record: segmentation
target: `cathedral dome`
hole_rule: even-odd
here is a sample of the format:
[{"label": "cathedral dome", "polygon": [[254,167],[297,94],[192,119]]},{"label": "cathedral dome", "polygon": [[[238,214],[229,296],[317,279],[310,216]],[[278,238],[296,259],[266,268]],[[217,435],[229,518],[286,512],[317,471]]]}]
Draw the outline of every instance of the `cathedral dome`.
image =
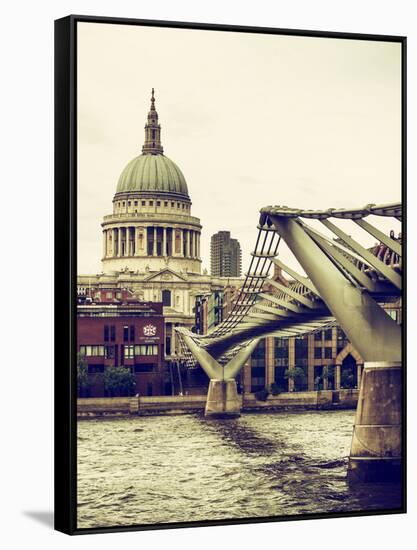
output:
[{"label": "cathedral dome", "polygon": [[187,186],[184,176],[178,166],[171,160],[163,154],[154,154],[153,153],[140,155],[129,162],[120,175],[117,187],[116,193],[145,192],[165,193],[181,195],[185,198],[189,198]]},{"label": "cathedral dome", "polygon": [[116,195],[120,193],[164,193],[178,195],[178,198],[189,199],[187,185],[184,177],[178,166],[171,160],[163,154],[163,148],[161,142],[161,127],[158,120],[158,114],[155,108],[155,104],[154,89],[152,89],[151,104],[145,127],[145,140],[142,150],[142,154],[130,161],[121,173],[117,186]]}]

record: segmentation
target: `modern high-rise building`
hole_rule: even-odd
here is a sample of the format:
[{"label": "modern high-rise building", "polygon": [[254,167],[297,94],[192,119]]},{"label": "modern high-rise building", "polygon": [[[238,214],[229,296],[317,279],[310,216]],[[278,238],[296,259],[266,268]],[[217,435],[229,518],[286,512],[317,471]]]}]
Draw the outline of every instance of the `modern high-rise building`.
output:
[{"label": "modern high-rise building", "polygon": [[211,236],[211,275],[219,277],[240,277],[241,275],[242,256],[240,244],[237,239],[232,239],[229,231],[220,231]]}]

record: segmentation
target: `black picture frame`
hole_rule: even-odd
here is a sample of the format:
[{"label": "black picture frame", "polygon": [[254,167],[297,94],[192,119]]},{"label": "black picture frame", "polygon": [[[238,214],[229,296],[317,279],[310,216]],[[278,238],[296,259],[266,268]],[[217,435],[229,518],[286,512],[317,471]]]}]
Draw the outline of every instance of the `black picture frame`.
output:
[{"label": "black picture frame", "polygon": [[[77,262],[77,113],[77,23],[100,23],[151,27],[278,35],[392,42],[400,43],[402,51],[402,186],[404,263],[406,267],[406,108],[406,49],[407,39],[403,36],[395,36],[240,26],[168,21],[162,21],[77,15],[71,15],[55,21],[55,403],[55,529],[71,535],[127,531],[132,531],[287,521],[324,518],[406,513],[406,369],[403,375],[403,411],[404,417],[402,437],[403,455],[403,499],[401,508],[392,510],[379,510],[339,513],[322,513],[292,516],[262,517],[213,521],[194,521],[168,524],[132,525],[97,528],[77,528],[76,515],[77,464],[76,455],[76,292]],[[403,361],[406,365],[406,270],[404,275],[403,306]]]}]

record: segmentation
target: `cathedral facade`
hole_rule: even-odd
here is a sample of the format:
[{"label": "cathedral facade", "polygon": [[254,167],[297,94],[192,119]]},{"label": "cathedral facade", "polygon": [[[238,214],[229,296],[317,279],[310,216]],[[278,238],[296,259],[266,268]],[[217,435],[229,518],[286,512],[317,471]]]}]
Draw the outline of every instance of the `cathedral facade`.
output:
[{"label": "cathedral facade", "polygon": [[102,273],[94,275],[78,275],[78,296],[88,295],[94,302],[103,290],[113,291],[117,289],[127,291],[136,299],[147,302],[162,302],[165,321],[165,356],[169,358],[180,353],[174,330],[176,326],[185,326],[190,329],[195,325],[195,305],[197,297],[206,296],[227,286],[243,284],[241,279],[213,277],[202,271],[201,265],[200,244],[202,226],[199,218],[192,216],[191,209],[192,204],[185,178],[179,167],[165,155],[161,141],[161,128],[155,105],[154,92],[152,88],[151,104],[145,127],[145,139],[141,154],[130,161],[120,175],[113,200],[112,213],[105,215],[102,224],[103,249],[102,254]]}]

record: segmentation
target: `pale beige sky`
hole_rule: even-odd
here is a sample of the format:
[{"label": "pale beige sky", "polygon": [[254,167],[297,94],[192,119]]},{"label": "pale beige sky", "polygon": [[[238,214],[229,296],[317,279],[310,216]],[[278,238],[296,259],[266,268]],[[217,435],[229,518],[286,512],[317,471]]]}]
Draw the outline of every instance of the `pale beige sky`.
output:
[{"label": "pale beige sky", "polygon": [[[202,241],[203,266],[209,268],[209,237],[219,230],[228,230],[241,242],[245,267],[255,240],[259,209],[264,205],[277,204],[306,208],[359,207],[369,203],[384,203],[400,200],[401,184],[401,46],[397,43],[282,36],[85,23],[78,23],[78,273],[101,272],[102,237],[100,224],[104,215],[112,212],[112,200],[120,173],[131,159],[141,153],[151,88],[155,89],[165,154],[177,163],[185,175],[192,201],[192,214],[200,218],[203,226]],[[378,227],[399,229],[399,225],[373,218]]]}]

